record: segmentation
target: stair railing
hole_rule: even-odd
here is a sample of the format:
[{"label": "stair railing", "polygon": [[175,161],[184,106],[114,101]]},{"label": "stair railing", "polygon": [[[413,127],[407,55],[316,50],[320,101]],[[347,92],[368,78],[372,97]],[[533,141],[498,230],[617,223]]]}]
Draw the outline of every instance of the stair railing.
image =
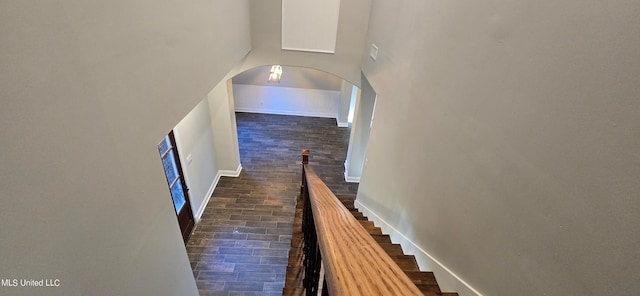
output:
[{"label": "stair railing", "polygon": [[393,260],[372,237],[309,166],[309,150],[302,150],[302,173],[301,192],[303,203],[302,231],[304,236],[304,261],[305,275],[303,283],[307,296],[322,294],[323,295],[422,295],[420,291]]}]

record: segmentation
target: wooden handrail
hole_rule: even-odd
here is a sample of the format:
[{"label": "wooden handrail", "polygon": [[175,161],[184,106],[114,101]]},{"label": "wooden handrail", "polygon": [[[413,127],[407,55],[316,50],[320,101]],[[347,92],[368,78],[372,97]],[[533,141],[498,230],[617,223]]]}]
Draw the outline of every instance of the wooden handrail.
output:
[{"label": "wooden handrail", "polygon": [[[310,204],[311,220],[311,225],[315,224],[314,242],[316,236],[325,273],[324,277],[327,290],[322,292],[331,295],[423,295],[419,289],[355,218],[326,185],[308,165],[308,150],[303,151],[303,173],[302,190]],[[305,249],[314,249],[314,246],[305,246]]]}]

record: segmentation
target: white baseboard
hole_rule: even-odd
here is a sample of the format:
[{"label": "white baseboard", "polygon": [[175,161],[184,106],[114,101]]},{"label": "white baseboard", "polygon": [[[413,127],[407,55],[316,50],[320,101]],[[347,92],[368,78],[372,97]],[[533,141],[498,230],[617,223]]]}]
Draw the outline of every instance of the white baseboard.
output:
[{"label": "white baseboard", "polygon": [[360,181],[360,177],[356,177],[350,176],[348,174],[348,169],[346,161],[344,164],[344,177],[346,182],[351,183],[359,183]]},{"label": "white baseboard", "polygon": [[242,169],[241,163],[235,171],[229,170],[219,170],[216,175],[212,183],[202,204],[194,216],[195,222],[197,223],[199,222],[204,211],[219,181],[221,176],[238,177]]},{"label": "white baseboard", "polygon": [[328,113],[310,112],[290,110],[265,109],[240,107],[236,106],[235,108],[235,112],[255,113],[268,114],[284,115],[303,116],[311,117],[332,118],[336,118],[337,114]]},{"label": "white baseboard", "polygon": [[397,243],[401,245],[404,253],[414,255],[419,266],[420,270],[433,272],[440,287],[443,292],[456,292],[461,296],[482,296],[482,294],[472,287],[443,264],[423,249],[368,208],[361,203],[356,198],[355,203],[355,207],[372,221],[382,229],[383,233],[389,234],[393,243]]},{"label": "white baseboard", "polygon": [[239,164],[236,170],[220,170],[219,173],[221,176],[234,177],[238,177],[240,174],[242,170],[242,168],[241,164]]},{"label": "white baseboard", "polygon": [[221,175],[219,170],[218,171],[205,197],[203,202],[200,207],[194,215],[195,223],[199,222],[204,211],[212,195],[215,188],[216,187]]},{"label": "white baseboard", "polygon": [[346,171],[345,171],[344,175],[345,179],[346,182],[351,183],[359,183],[360,181],[360,177],[353,177],[348,175]]},{"label": "white baseboard", "polygon": [[348,127],[349,125],[349,123],[347,122],[342,122],[338,121],[337,117],[336,119],[337,125],[339,127]]}]

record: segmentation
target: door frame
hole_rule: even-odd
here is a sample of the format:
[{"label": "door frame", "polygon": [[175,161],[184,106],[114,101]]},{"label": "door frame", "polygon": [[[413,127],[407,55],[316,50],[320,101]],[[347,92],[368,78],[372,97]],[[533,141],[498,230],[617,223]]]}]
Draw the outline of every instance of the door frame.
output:
[{"label": "door frame", "polygon": [[186,178],[183,169],[173,129],[167,136],[169,139],[170,148],[164,153],[160,155],[162,161],[169,153],[173,153],[175,163],[178,174],[176,181],[179,180],[182,186],[185,202],[180,211],[178,212],[173,201],[171,194],[171,181],[167,180],[169,188],[172,205],[174,208],[182,236],[185,244],[187,243],[193,229],[195,225],[195,221],[191,205],[189,194],[189,189],[186,182]]}]

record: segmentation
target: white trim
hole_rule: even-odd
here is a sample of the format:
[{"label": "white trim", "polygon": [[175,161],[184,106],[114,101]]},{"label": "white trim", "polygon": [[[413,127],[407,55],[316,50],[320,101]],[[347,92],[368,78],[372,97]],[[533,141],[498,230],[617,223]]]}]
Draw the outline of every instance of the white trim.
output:
[{"label": "white trim", "polygon": [[218,171],[202,203],[200,207],[194,216],[195,220],[195,224],[199,222],[204,211],[212,195],[215,188],[216,187],[221,175],[221,171]]},{"label": "white trim", "polygon": [[405,253],[414,255],[421,270],[429,270],[433,271],[442,291],[456,292],[462,296],[472,295],[479,296],[483,295],[475,289],[434,257],[415,243],[402,233],[396,229],[383,219],[356,199],[355,204],[356,208],[382,229],[383,232],[389,234],[393,242],[401,245]]},{"label": "white trim", "polygon": [[235,177],[239,177],[240,174],[242,170],[242,168],[241,164],[239,164],[236,170],[221,170],[218,172],[222,175],[220,176]]},{"label": "white trim", "polygon": [[345,171],[344,175],[345,179],[346,182],[351,183],[359,183],[360,181],[360,177],[356,177],[348,176],[347,172]]},{"label": "white trim", "polygon": [[335,54],[335,48],[334,50],[330,50],[312,49],[302,48],[288,47],[284,47],[283,45],[282,50],[295,51],[311,52],[315,53],[334,54]]},{"label": "white trim", "polygon": [[346,161],[345,160],[344,167],[344,177],[346,182],[351,183],[359,183],[360,181],[360,177],[353,177],[348,175],[348,166]]},{"label": "white trim", "polygon": [[266,114],[287,115],[302,116],[313,117],[332,118],[336,118],[337,115],[332,113],[305,112],[292,111],[284,110],[264,109],[254,108],[239,107],[235,107],[235,112],[258,113]]},{"label": "white trim", "polygon": [[219,181],[221,176],[235,177],[239,176],[242,169],[241,163],[235,171],[229,170],[218,170],[218,171],[200,207],[197,212],[194,216],[195,222],[198,223],[199,222],[204,211]]},{"label": "white trim", "polygon": [[348,127],[349,125],[349,123],[347,122],[342,122],[338,121],[337,117],[336,119],[337,125],[339,127]]}]

